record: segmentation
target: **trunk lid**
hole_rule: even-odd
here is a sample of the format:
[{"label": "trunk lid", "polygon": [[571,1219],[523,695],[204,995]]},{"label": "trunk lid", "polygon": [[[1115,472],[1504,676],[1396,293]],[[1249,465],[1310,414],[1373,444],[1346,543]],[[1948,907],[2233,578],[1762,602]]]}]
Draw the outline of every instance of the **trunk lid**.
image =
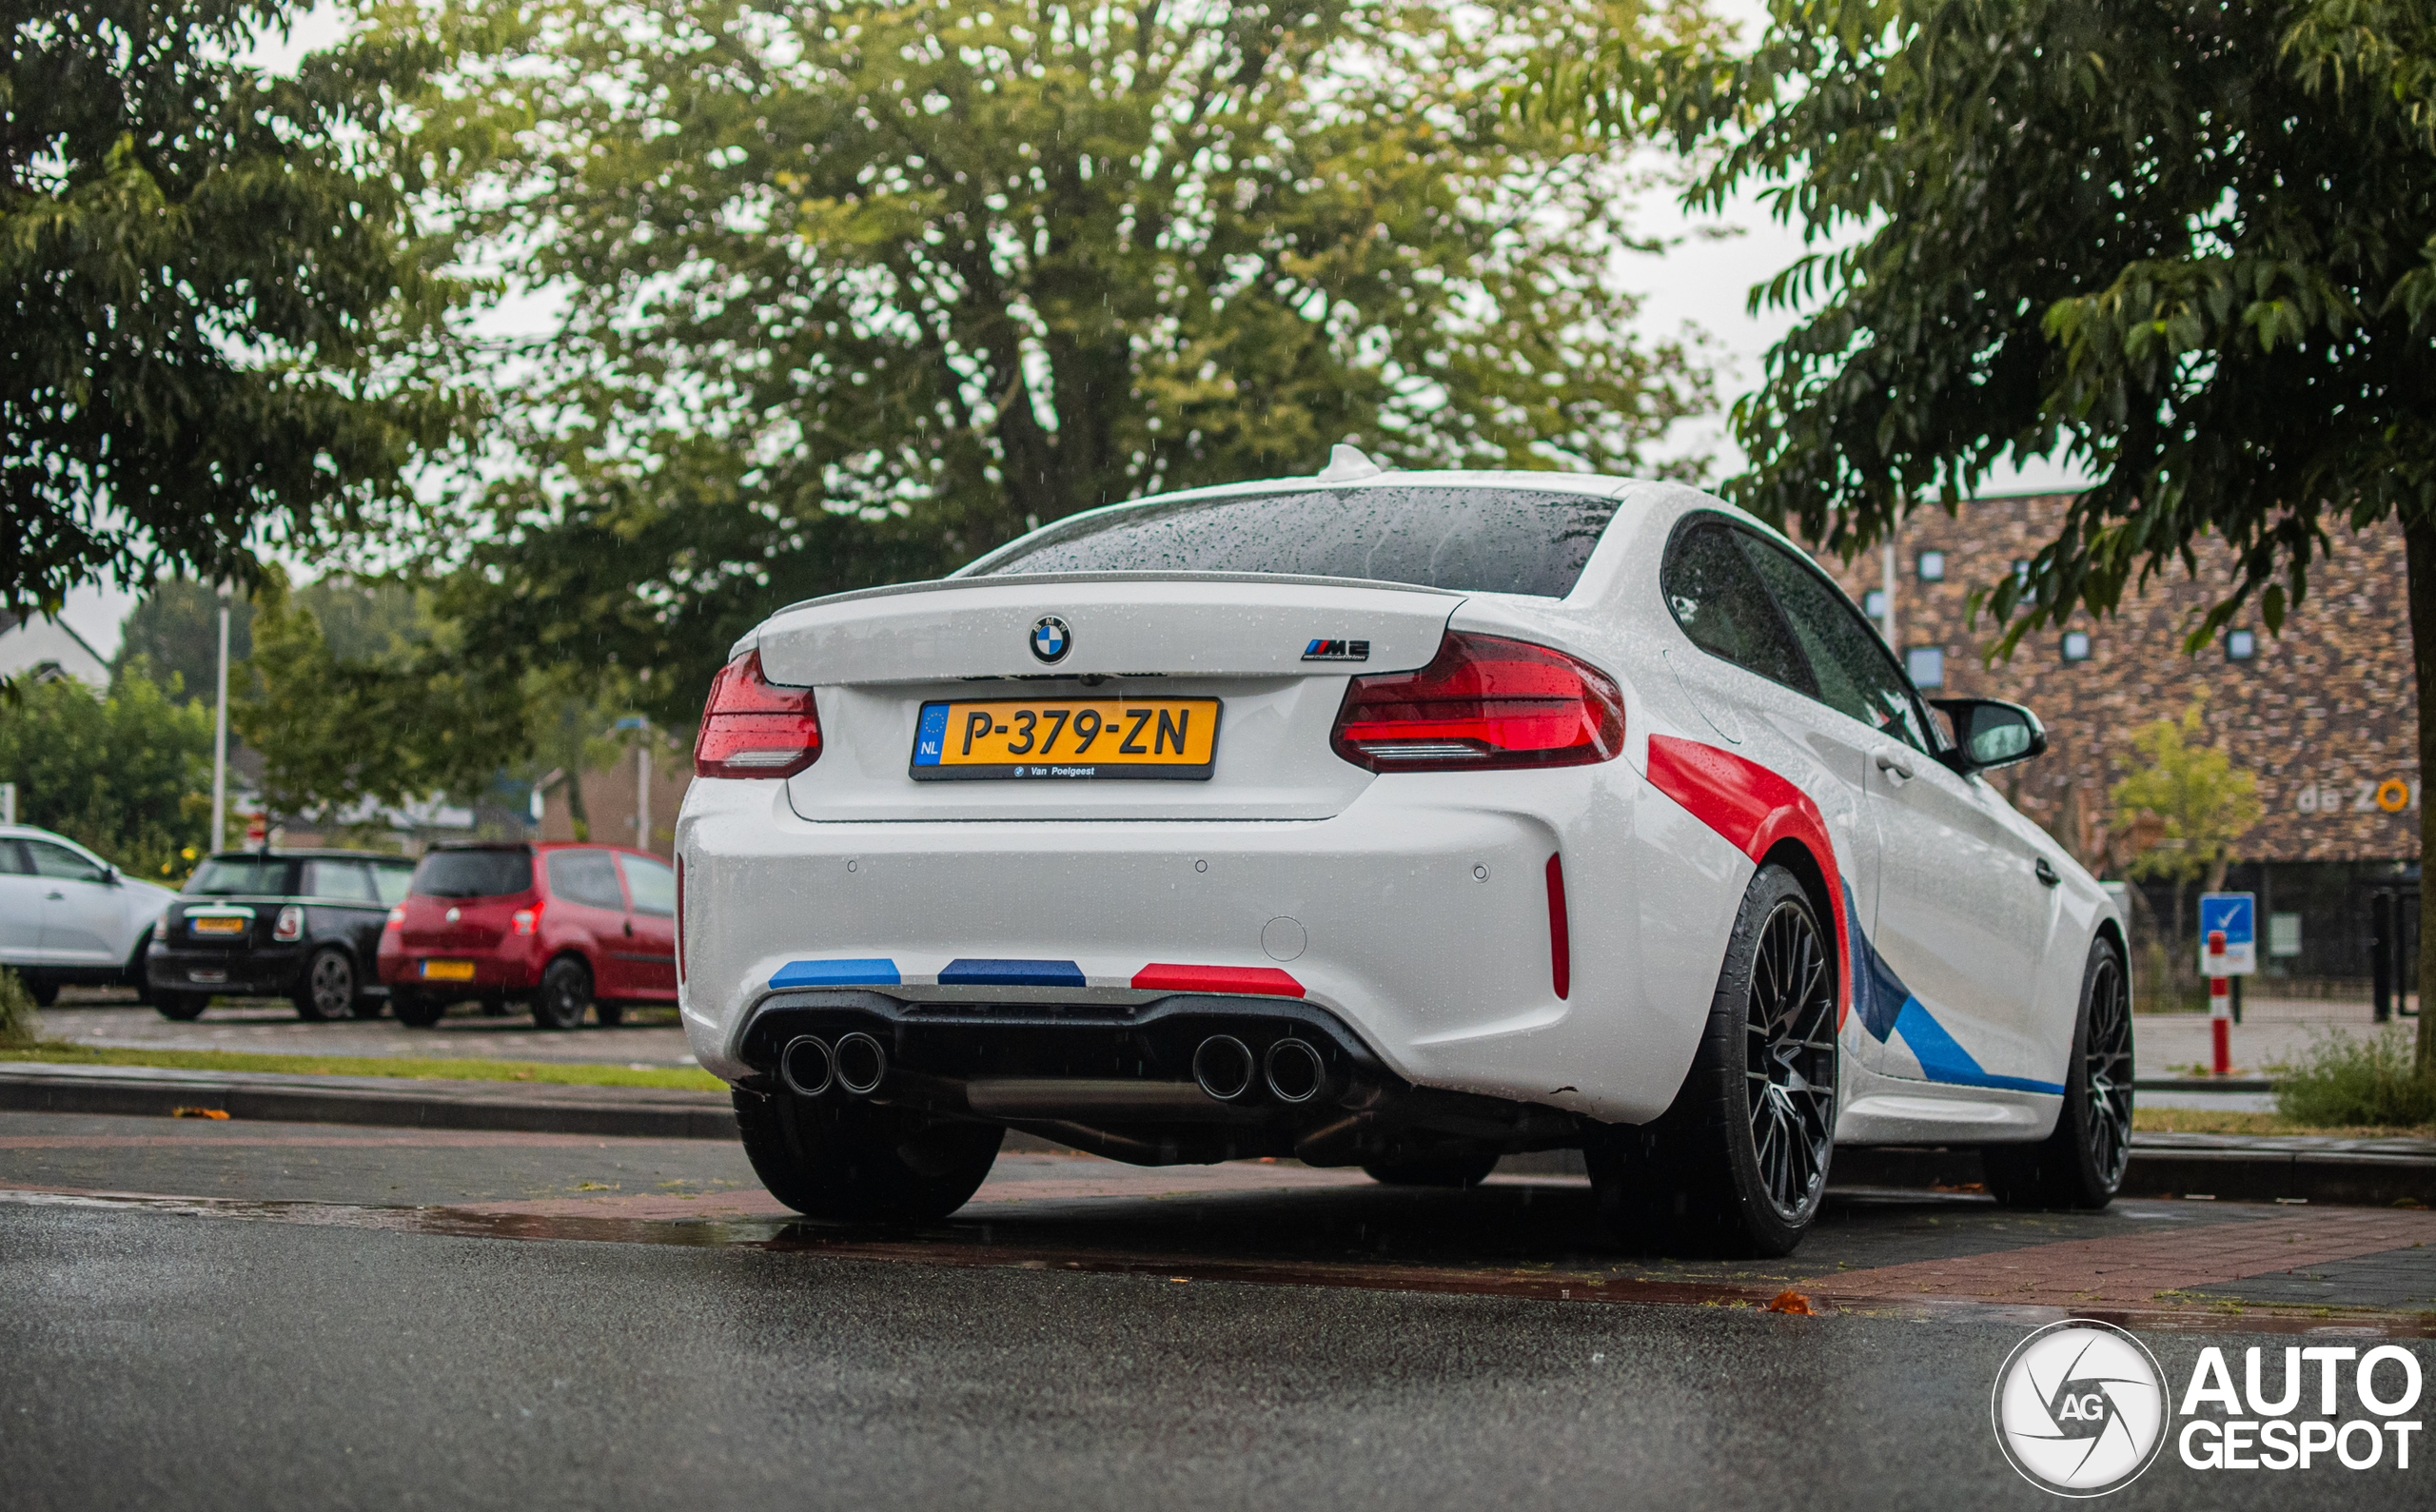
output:
[{"label": "trunk lid", "polygon": [[[1371,778],[1332,753],[1328,737],[1350,676],[1416,669],[1431,661],[1463,594],[1427,588],[1252,576],[1128,574],[959,579],[827,599],[781,612],[756,637],[765,674],[773,683],[817,687],[823,755],[786,784],[795,812],[813,820],[943,820],[979,818],[1323,818],[1339,812]],[[925,704],[1217,699],[1218,736],[1207,779],[1061,778],[919,781],[910,774]]]}]

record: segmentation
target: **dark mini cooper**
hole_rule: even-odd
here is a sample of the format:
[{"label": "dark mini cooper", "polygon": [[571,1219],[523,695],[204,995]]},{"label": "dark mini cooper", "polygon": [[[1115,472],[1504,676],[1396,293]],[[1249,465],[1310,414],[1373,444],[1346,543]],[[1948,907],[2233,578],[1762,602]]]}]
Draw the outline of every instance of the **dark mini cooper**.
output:
[{"label": "dark mini cooper", "polygon": [[201,864],[155,928],[145,964],[154,1004],[167,1019],[196,1019],[215,996],[285,996],[291,999],[307,1021],[379,1016],[387,992],[378,984],[376,955],[387,911],[404,899],[415,864],[408,858],[379,854],[323,850],[267,850],[213,854]]}]

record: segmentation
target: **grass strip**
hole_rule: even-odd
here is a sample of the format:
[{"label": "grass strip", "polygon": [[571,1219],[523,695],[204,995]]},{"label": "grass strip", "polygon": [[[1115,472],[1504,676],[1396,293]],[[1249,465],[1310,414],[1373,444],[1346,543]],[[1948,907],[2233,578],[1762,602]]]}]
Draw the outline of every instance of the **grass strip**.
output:
[{"label": "grass strip", "polygon": [[447,1057],[333,1056],[86,1046],[53,1041],[31,1048],[0,1051],[0,1060],[51,1064],[146,1067],[203,1071],[253,1072],[532,1083],[536,1084],[722,1090],[726,1085],[698,1068],[636,1068],[611,1064],[551,1063]]},{"label": "grass strip", "polygon": [[2252,1135],[2318,1135],[2355,1138],[2436,1137],[2436,1126],[2349,1126],[2306,1123],[2272,1111],[2225,1111],[2178,1108],[2137,1107],[2136,1092],[2132,1125],[2135,1132]]}]

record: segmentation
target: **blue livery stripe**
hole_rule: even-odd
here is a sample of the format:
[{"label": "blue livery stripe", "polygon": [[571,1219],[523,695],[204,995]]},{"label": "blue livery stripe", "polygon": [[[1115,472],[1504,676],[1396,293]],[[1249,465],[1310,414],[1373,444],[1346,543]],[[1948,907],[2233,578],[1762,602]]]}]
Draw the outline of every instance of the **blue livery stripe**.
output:
[{"label": "blue livery stripe", "polygon": [[894,960],[885,958],[792,961],[772,975],[771,985],[773,989],[834,986],[901,985],[901,977]]},{"label": "blue livery stripe", "polygon": [[1934,1018],[1915,997],[1906,997],[1896,1018],[1895,1031],[1912,1051],[1929,1080],[1940,1083],[2053,1094],[2064,1093],[2063,1085],[1987,1072]]},{"label": "blue livery stripe", "polygon": [[939,985],[1060,987],[1083,988],[1087,981],[1076,963],[1070,960],[1044,960],[961,958],[953,961],[937,974]]}]

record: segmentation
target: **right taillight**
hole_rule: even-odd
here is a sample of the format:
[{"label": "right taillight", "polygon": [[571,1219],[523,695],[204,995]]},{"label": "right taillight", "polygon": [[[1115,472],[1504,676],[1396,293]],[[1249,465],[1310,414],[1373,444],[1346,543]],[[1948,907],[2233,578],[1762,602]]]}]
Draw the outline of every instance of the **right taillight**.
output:
[{"label": "right taillight", "polygon": [[808,768],[820,755],[821,739],[812,689],[776,687],[765,680],[757,649],[729,662],[714,677],[695,751],[697,776],[726,777],[785,777]]},{"label": "right taillight", "polygon": [[1332,746],[1343,758],[1373,772],[1477,770],[1587,764],[1612,759],[1621,753],[1624,725],[1621,697],[1615,683],[1599,670],[1553,649],[1513,639],[1449,631],[1433,661],[1419,671],[1355,677],[1348,688],[1332,736]]}]

